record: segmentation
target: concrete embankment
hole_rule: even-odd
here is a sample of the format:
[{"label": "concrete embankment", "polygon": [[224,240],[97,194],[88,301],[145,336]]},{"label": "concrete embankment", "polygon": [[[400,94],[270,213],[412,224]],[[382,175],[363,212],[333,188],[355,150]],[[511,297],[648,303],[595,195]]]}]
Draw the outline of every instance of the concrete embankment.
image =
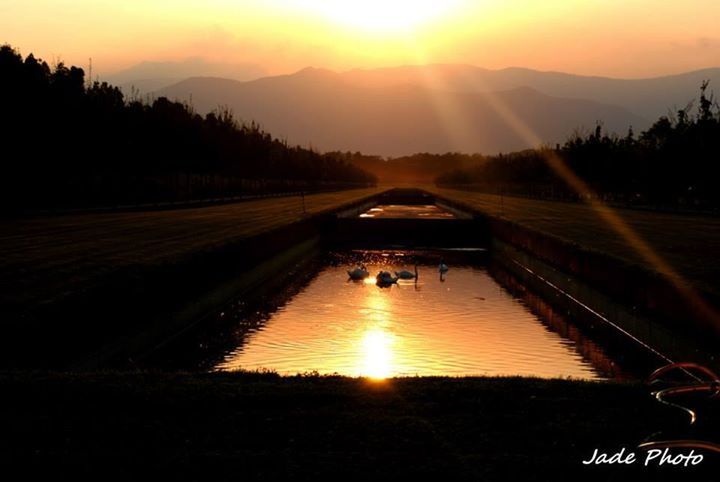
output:
[{"label": "concrete embankment", "polygon": [[708,307],[720,306],[720,302],[714,293],[677,285],[677,281],[666,277],[648,267],[644,267],[570,241],[476,209],[470,204],[437,194],[439,201],[485,218],[491,238],[495,258],[521,260],[522,267],[508,265],[518,276],[527,279],[526,267],[533,267],[541,277],[550,278],[558,288],[599,313],[609,313],[609,317],[621,327],[651,346],[661,345],[665,353],[684,359],[690,356],[704,363],[716,364],[714,347],[720,335],[720,325]]}]

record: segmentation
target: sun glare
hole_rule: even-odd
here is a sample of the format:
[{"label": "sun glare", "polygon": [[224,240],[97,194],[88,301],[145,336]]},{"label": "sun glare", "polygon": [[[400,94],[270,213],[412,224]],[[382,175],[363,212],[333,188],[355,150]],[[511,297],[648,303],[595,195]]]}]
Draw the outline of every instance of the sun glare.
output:
[{"label": "sun glare", "polygon": [[365,30],[390,32],[395,31],[408,31],[422,24],[430,22],[445,13],[457,4],[457,0],[341,0],[306,0],[302,2],[309,9],[322,15],[335,22]]},{"label": "sun glare", "polygon": [[392,340],[388,333],[380,330],[373,330],[366,333],[362,342],[363,347],[364,363],[362,374],[372,379],[381,380],[389,377],[392,371],[392,349],[391,351]]}]

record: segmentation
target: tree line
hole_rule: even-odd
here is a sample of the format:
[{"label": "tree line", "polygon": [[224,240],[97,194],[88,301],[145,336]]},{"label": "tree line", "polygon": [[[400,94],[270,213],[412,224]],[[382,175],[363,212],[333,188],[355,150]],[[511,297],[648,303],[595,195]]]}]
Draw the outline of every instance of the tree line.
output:
[{"label": "tree line", "polygon": [[[647,130],[636,136],[631,127],[624,136],[607,133],[599,123],[592,132],[576,132],[562,145],[541,147],[513,153],[482,157],[471,167],[451,170],[436,177],[437,184],[496,192],[504,192],[550,198],[578,199],[590,195],[596,195],[606,200],[638,205],[717,209],[720,205],[720,108],[709,90],[709,82],[704,82],[701,87],[699,101],[660,118]],[[552,156],[561,159],[570,169],[588,184],[590,191],[584,194],[572,190],[550,166],[548,159]]]},{"label": "tree line", "polygon": [[443,154],[423,153],[418,153],[401,157],[387,158],[381,156],[364,154],[360,152],[334,152],[333,155],[352,163],[374,174],[383,181],[392,182],[433,182],[437,176],[447,171],[473,166],[484,158],[479,154],[465,154],[453,152]]},{"label": "tree line", "polygon": [[192,106],[162,98],[149,101],[126,97],[120,89],[105,82],[87,82],[83,69],[59,63],[53,67],[31,54],[24,58],[11,45],[0,46],[0,170],[0,201],[4,209],[96,205],[181,200],[283,190],[312,190],[374,184],[375,176],[333,154],[323,154],[274,138],[255,123],[240,123],[228,109],[219,109],[204,116],[194,112]]}]

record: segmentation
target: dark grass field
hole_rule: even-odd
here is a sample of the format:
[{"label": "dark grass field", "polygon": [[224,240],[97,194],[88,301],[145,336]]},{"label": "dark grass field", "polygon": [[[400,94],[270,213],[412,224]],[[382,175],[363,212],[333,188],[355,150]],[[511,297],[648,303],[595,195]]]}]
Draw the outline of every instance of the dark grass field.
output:
[{"label": "dark grass field", "polygon": [[52,303],[72,293],[90,288],[107,275],[129,267],[143,267],[172,262],[188,254],[211,250],[303,219],[308,214],[316,214],[376,193],[379,189],[363,189],[310,195],[305,198],[306,215],[303,211],[303,202],[299,196],[266,199],[199,208],[153,211],[81,214],[3,219],[0,228],[0,306],[4,310],[20,311],[25,307]]},{"label": "dark grass field", "polygon": [[271,374],[203,374],[115,373],[70,374],[0,374],[0,459],[6,471],[17,468],[28,477],[47,476],[52,480],[75,478],[134,480],[154,475],[164,480],[407,480],[411,478],[453,480],[654,480],[657,475],[679,475],[683,481],[717,466],[717,460],[708,458],[697,468],[663,470],[634,466],[586,467],[580,462],[589,458],[595,448],[614,450],[633,447],[655,432],[686,433],[686,416],[655,402],[641,384],[574,382],[560,380],[411,378],[377,382],[336,377],[298,377],[283,379]]},{"label": "dark grass field", "polygon": [[[448,198],[464,203],[490,215],[502,217],[521,224],[529,228],[565,239],[587,248],[608,254],[653,270],[633,248],[609,226],[587,204],[547,201],[474,192],[427,187],[427,189]],[[617,209],[617,213],[663,258],[678,272],[697,286],[713,292],[720,292],[718,276],[720,272],[720,217],[667,213],[641,210]]]}]

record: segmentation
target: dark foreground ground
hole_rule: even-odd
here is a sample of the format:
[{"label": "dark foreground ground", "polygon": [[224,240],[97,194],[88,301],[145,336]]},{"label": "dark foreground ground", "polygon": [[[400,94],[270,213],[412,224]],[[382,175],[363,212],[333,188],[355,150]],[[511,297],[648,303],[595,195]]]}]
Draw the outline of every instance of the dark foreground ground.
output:
[{"label": "dark foreground ground", "polygon": [[707,457],[700,467],[663,470],[642,467],[642,461],[629,466],[586,467],[581,464],[597,448],[613,451],[630,448],[658,431],[656,438],[690,435],[684,414],[655,402],[642,384],[597,383],[522,379],[402,379],[379,382],[331,377],[302,377],[283,379],[273,375],[241,374],[183,374],[113,373],[79,374],[0,373],[0,457],[5,475],[19,468],[22,481],[45,475],[46,480],[141,480],[153,475],[158,480],[396,480],[575,480],[657,480],[675,476],[679,480],[715,480],[719,461]]}]

